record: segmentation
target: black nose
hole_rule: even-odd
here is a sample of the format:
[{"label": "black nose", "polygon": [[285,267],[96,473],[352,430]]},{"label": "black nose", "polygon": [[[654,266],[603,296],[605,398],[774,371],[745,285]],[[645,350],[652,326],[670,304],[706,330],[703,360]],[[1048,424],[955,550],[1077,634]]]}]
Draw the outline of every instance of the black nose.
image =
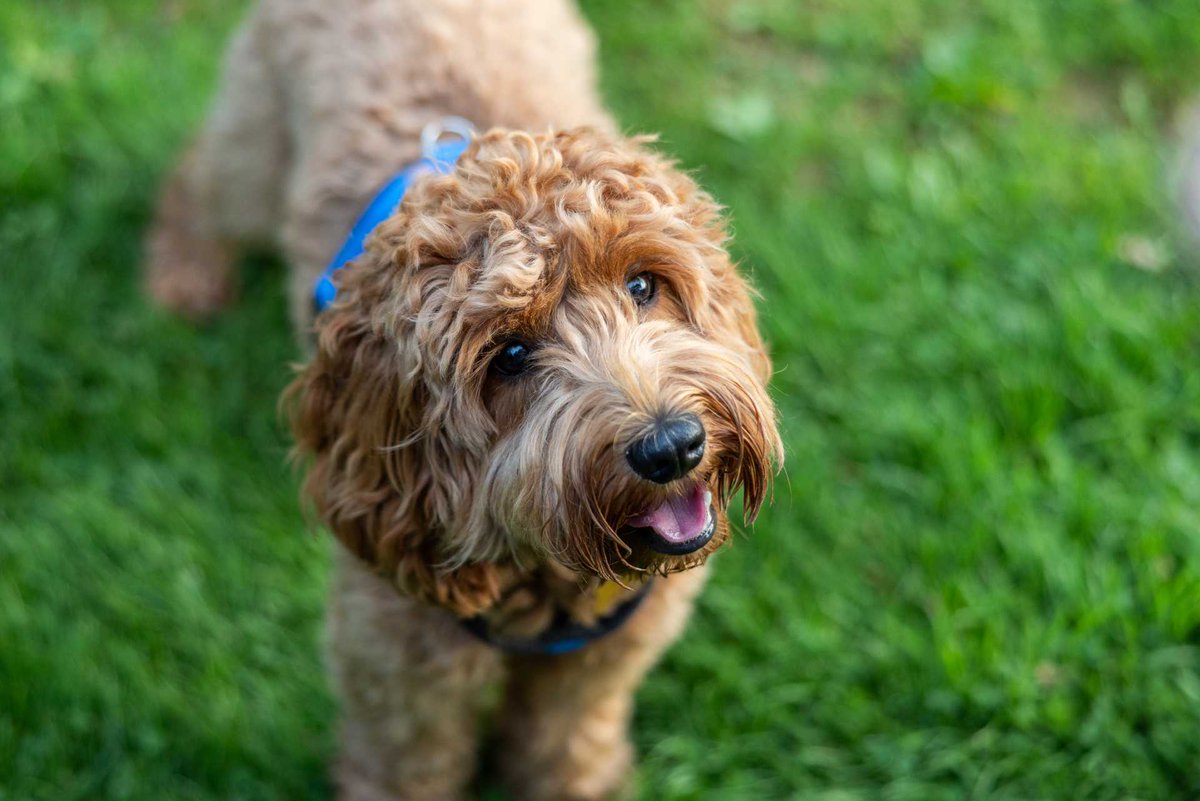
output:
[{"label": "black nose", "polygon": [[686,475],[701,461],[705,450],[705,430],[699,418],[695,414],[688,413],[659,420],[650,432],[630,445],[626,451],[626,458],[632,469],[641,477],[661,485]]}]

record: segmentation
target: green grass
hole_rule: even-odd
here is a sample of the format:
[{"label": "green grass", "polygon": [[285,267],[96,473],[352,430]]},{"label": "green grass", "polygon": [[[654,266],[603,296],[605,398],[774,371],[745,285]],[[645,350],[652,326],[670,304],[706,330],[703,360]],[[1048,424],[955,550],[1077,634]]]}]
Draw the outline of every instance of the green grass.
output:
[{"label": "green grass", "polygon": [[[779,369],[775,386],[788,448],[787,472],[755,531],[723,554],[688,635],[642,690],[636,726],[643,800],[1191,799],[1200,797],[1200,301],[1191,259],[1173,235],[1168,134],[1173,113],[1200,83],[1200,6],[1192,0],[979,0],[783,0],[632,3],[590,0],[583,7],[602,38],[605,96],[629,129],[652,130],[732,209],[739,255],[763,291],[762,317]],[[0,745],[0,801],[95,799],[291,799],[327,797],[333,711],[318,657],[328,543],[305,532],[274,406],[293,357],[278,264],[250,264],[242,303],[201,330],[149,310],[138,293],[139,241],[158,178],[205,108],[224,41],[243,4],[226,0],[17,0],[0,5]],[[1129,242],[1149,241],[1154,271],[1131,264]]]}]

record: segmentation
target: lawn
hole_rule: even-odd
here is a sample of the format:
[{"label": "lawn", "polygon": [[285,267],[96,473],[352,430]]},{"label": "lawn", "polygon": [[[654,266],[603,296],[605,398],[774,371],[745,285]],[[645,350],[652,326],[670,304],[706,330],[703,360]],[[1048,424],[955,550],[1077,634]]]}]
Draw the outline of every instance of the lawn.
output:
[{"label": "lawn", "polygon": [[[1200,5],[1193,0],[929,0],[586,0],[584,10],[601,35],[605,97],[629,130],[652,130],[732,210],[738,255],[760,288],[789,460],[772,508],[723,555],[687,636],[643,688],[636,722],[641,800],[1200,799],[1200,271],[1172,222],[1172,120],[1200,81]],[[159,177],[206,107],[224,42],[244,4],[227,0],[5,0],[0,14],[0,801],[327,798],[334,709],[319,660],[329,543],[305,528],[275,402],[296,356],[287,327],[281,265],[266,258],[248,265],[242,303],[201,329],[152,311],[138,293],[139,242]]]}]

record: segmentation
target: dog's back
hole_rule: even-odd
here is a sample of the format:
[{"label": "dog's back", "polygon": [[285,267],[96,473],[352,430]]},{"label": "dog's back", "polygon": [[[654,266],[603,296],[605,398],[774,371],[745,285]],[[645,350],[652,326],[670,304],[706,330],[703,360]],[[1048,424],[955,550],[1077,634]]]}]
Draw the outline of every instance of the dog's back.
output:
[{"label": "dog's back", "polygon": [[205,127],[165,190],[151,240],[147,279],[149,290],[164,305],[202,317],[229,299],[233,258],[241,247],[253,243],[280,247],[293,269],[289,301],[297,331],[308,329],[312,283],[370,197],[394,172],[419,156],[419,132],[428,122],[451,114],[469,119],[481,130],[496,126],[533,130],[580,125],[613,127],[595,92],[594,38],[568,0],[262,0],[243,24],[229,50],[217,99]]}]

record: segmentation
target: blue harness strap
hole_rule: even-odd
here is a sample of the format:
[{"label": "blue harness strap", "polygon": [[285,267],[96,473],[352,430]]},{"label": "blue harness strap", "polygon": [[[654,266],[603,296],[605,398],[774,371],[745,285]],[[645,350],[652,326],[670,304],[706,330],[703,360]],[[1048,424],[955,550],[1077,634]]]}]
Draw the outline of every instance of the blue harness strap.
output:
[{"label": "blue harness strap", "polygon": [[445,141],[434,142],[421,159],[408,165],[383,187],[356,222],[348,238],[316,282],[314,289],[314,308],[319,314],[335,300],[336,290],[333,277],[336,272],[364,252],[364,243],[368,235],[382,222],[394,213],[414,180],[421,175],[430,172],[446,174],[450,172],[471,141],[465,136],[459,136]]}]

